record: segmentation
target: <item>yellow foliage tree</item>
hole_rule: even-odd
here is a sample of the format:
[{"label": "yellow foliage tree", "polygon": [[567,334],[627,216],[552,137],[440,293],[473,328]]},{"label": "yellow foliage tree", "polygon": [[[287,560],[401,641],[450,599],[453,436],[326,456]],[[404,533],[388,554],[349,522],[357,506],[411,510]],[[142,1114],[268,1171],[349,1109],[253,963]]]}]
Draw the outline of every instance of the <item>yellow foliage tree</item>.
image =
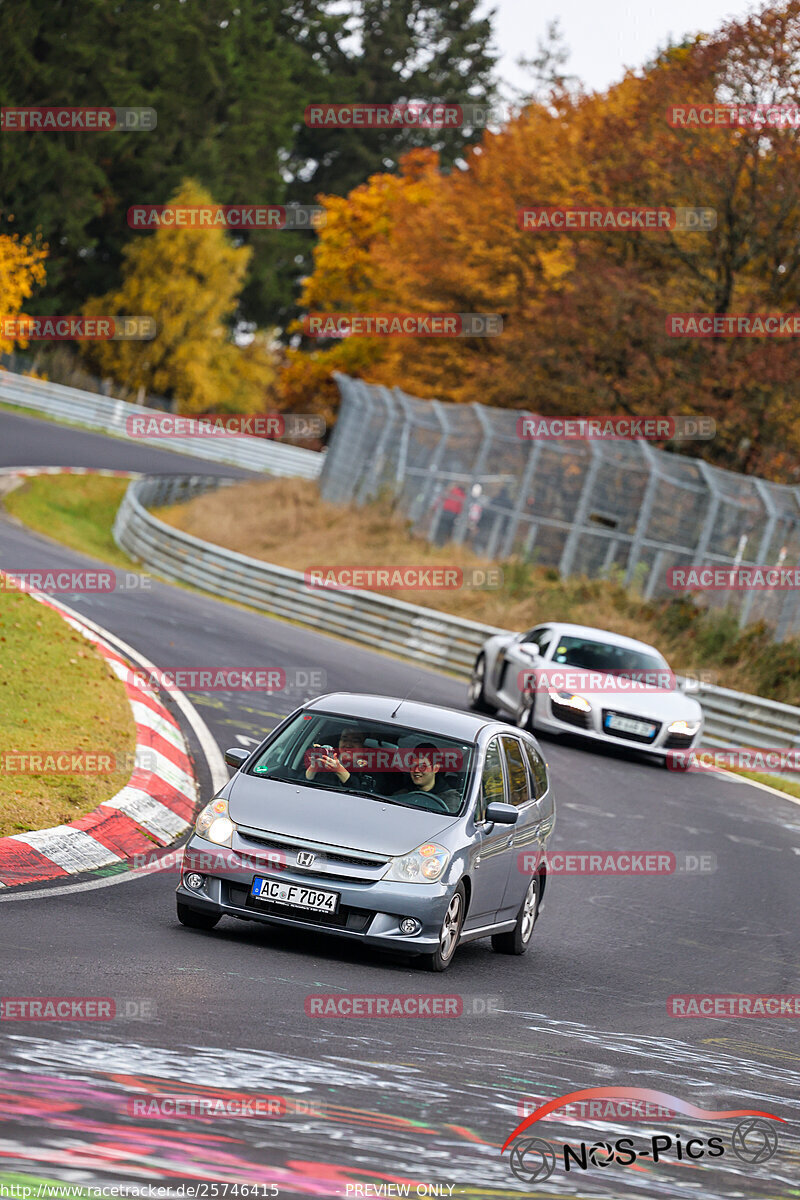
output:
[{"label": "yellow foliage tree", "polygon": [[[123,282],[119,290],[91,300],[84,308],[85,315],[144,316],[154,317],[158,331],[152,341],[112,341],[82,344],[81,349],[93,368],[132,390],[141,389],[176,400],[178,412],[189,414],[213,412],[257,412],[265,410],[277,372],[263,333],[244,348],[233,343],[226,321],[233,315],[251,255],[250,248],[235,246],[222,227],[198,228],[164,226],[124,250]],[[212,197],[194,181],[185,181],[169,202],[169,206],[213,205]]]},{"label": "yellow foliage tree", "polygon": [[[23,317],[22,307],[37,286],[41,286],[45,281],[44,261],[47,256],[48,248],[37,236],[0,235],[0,317]],[[16,345],[24,347],[28,342],[24,339],[4,339],[2,326],[0,326],[0,353],[10,353]]]}]

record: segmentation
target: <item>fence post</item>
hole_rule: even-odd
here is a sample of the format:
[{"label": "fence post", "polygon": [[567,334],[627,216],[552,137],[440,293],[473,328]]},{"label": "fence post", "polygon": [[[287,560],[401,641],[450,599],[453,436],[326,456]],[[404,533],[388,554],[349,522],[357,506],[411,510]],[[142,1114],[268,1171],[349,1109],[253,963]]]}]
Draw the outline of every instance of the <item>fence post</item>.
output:
[{"label": "fence post", "polygon": [[[414,523],[422,519],[437,495],[438,471],[445,450],[450,429],[445,408],[437,399],[432,404],[441,430],[439,439],[427,467],[427,474],[421,490],[415,499],[409,514]],[[433,513],[427,536],[434,543],[435,541],[442,510],[439,505]]]},{"label": "fence post", "polygon": [[584,530],[586,518],[591,502],[594,485],[601,463],[601,459],[597,446],[590,440],[589,445],[592,460],[588,468],[569,534],[566,539],[559,566],[559,572],[562,578],[568,577],[572,572],[574,561],[579,539]]},{"label": "fence post", "polygon": [[627,587],[632,583],[645,538],[648,530],[657,488],[662,479],[655,451],[642,439],[637,439],[639,446],[650,472],[629,551],[625,582]]},{"label": "fence post", "polygon": [[504,543],[502,553],[505,559],[511,555],[519,524],[542,450],[542,442],[534,441],[530,448],[529,456],[524,469],[517,498]]},{"label": "fence post", "polygon": [[466,491],[463,507],[455,522],[453,532],[453,541],[457,544],[463,544],[465,539],[468,525],[472,488],[483,477],[485,464],[493,439],[493,431],[490,423],[481,405],[475,402],[472,407],[483,432],[484,436],[473,464],[471,479]]},{"label": "fence post", "polygon": [[[777,506],[764,481],[758,478],[752,478],[755,486],[763,502],[768,515],[767,523],[758,547],[756,565],[766,565],[766,559],[773,537],[779,513]],[[740,612],[739,623],[739,629],[743,628],[748,624],[755,594],[750,590],[745,595]]]},{"label": "fence post", "polygon": [[375,448],[373,457],[369,467],[365,473],[355,498],[357,504],[362,505],[375,494],[376,489],[375,485],[381,474],[386,455],[386,447],[391,435],[397,416],[397,408],[395,399],[391,391],[383,386],[375,388],[375,394],[380,397],[386,408],[386,418]]}]

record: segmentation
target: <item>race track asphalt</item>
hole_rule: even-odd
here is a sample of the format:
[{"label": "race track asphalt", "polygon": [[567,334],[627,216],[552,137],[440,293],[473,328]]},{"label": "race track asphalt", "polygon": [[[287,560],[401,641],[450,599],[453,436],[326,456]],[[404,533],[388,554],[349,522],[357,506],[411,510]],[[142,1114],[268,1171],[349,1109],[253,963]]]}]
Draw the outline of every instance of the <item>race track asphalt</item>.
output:
[{"label": "race track asphalt", "polygon": [[[455,1196],[769,1197],[797,1195],[800,1062],[796,1021],[787,1019],[675,1019],[667,1016],[666,997],[678,993],[790,993],[797,988],[796,939],[800,808],[787,800],[710,774],[675,775],[631,757],[544,741],[556,791],[558,819],[551,849],[575,851],[629,849],[712,854],[715,871],[662,877],[553,877],[529,953],[520,959],[495,955],[486,941],[463,946],[448,973],[428,975],[407,958],[391,958],[333,939],[224,920],[212,933],[186,930],[175,920],[173,873],[83,878],[48,889],[14,889],[0,895],[3,996],[107,996],[139,1003],[138,1017],[93,1023],[4,1021],[0,1035],[0,1184],[19,1175],[78,1184],[172,1184],[199,1180],[278,1185],[282,1196],[359,1195],[354,1185],[402,1183]],[[154,580],[149,588],[61,598],[163,667],[258,667],[325,671],[327,690],[372,691],[464,707],[465,685],[444,675]],[[733,1121],[680,1117],[633,1123],[619,1116],[542,1121],[531,1131],[557,1147],[630,1136],[642,1152],[655,1134],[722,1138],[726,1153],[714,1159],[667,1158],[565,1171],[561,1160],[551,1181],[528,1185],[515,1178],[499,1148],[521,1119],[520,1102],[603,1085],[654,1089],[708,1110],[758,1108],[784,1117],[776,1157],[760,1165],[741,1161],[730,1148]],[[192,473],[193,460],[144,447],[0,412],[0,464],[58,464]],[[440,1019],[308,1018],[303,1001],[320,993],[456,995],[485,1002],[495,1015]],[[221,748],[259,738],[299,702],[294,696],[188,692]],[[154,1093],[230,1099],[232,1094],[286,1097],[285,1116],[148,1117],[132,1103]],[[0,568],[26,570],[95,564],[0,516]],[[210,781],[198,748],[188,730],[206,799]]]}]

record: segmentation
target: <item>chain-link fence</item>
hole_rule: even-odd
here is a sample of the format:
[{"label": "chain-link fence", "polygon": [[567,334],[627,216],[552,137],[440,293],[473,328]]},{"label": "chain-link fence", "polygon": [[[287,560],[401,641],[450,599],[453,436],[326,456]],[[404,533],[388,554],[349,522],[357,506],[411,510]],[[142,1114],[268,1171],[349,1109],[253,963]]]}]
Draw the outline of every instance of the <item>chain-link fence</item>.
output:
[{"label": "chain-link fence", "polygon": [[[441,545],[449,541],[469,545],[479,556],[502,560],[516,558],[558,568],[561,575],[612,576],[638,587],[646,599],[666,594],[669,567],[763,565],[794,567],[800,564],[800,489],[715,468],[699,460],[653,448],[644,440],[524,440],[518,434],[518,419],[535,414],[476,405],[457,405],[415,398],[393,389],[337,375],[342,404],[321,477],[322,496],[330,501],[365,503],[379,496],[391,495],[397,510],[409,516],[416,532]],[[800,631],[800,602],[797,589],[703,593],[708,605],[733,607],[742,625],[761,618],[774,626],[778,640]]]}]

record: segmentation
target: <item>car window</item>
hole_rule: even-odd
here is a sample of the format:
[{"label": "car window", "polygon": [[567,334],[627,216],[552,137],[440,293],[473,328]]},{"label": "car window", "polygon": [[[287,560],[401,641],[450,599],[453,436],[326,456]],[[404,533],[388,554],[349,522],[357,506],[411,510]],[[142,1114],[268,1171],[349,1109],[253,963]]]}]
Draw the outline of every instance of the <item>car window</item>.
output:
[{"label": "car window", "polygon": [[476,821],[484,821],[487,805],[493,801],[506,802],[506,798],[499,741],[496,737],[488,745],[482,774],[480,794],[476,811]]},{"label": "car window", "polygon": [[265,745],[247,773],[271,783],[297,784],[317,789],[354,792],[366,798],[434,812],[456,814],[463,806],[474,746],[420,730],[315,710],[301,710]]},{"label": "car window", "polygon": [[516,806],[525,805],[531,798],[528,782],[528,777],[521,744],[516,738],[508,737],[503,737],[502,741],[509,775],[509,802]]},{"label": "car window", "polygon": [[527,743],[523,743],[533,785],[533,793],[537,800],[542,798],[548,787],[547,769],[543,759],[535,748]]}]

